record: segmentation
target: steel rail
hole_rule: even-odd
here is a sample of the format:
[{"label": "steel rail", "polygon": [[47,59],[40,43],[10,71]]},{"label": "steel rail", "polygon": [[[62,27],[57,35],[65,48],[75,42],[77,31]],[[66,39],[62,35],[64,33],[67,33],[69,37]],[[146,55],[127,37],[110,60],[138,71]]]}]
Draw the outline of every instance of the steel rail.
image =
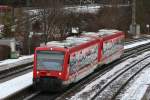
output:
[{"label": "steel rail", "polygon": [[148,63],[148,64],[144,66],[135,73],[133,74],[135,75],[133,75],[120,87],[117,92],[113,95],[112,100],[115,100],[116,98],[119,94],[120,92],[121,94],[121,90],[123,90],[132,79],[142,71],[147,67],[150,67],[150,63]]}]

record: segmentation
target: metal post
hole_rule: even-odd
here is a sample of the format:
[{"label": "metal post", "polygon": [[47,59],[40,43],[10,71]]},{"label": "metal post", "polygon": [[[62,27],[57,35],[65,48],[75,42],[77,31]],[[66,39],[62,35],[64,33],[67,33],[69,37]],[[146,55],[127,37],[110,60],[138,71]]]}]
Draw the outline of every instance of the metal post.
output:
[{"label": "metal post", "polygon": [[13,26],[15,21],[14,20],[14,12],[15,8],[13,6],[12,9],[12,24]]},{"label": "metal post", "polygon": [[150,25],[148,24],[146,25],[148,34],[149,34],[150,30]]},{"label": "metal post", "polygon": [[30,41],[31,43],[30,39],[29,35],[30,37],[30,26],[28,13],[26,17],[27,17],[26,27],[26,31],[28,35],[28,54],[30,54],[31,50],[30,52],[31,48],[31,44]]},{"label": "metal post", "polygon": [[136,0],[133,0],[132,5],[132,30],[133,34],[137,35],[136,30]]},{"label": "metal post", "polygon": [[30,56],[31,52],[31,38],[29,34],[28,39],[28,46],[29,44],[28,48],[29,46],[29,51],[28,51]]},{"label": "metal post", "polygon": [[47,23],[46,25],[46,8],[44,6],[44,17],[43,15],[44,19],[44,28],[45,40],[45,46],[47,42],[47,38],[46,27]]},{"label": "metal post", "polygon": [[132,9],[132,24],[135,25],[136,25],[136,0],[133,0]]},{"label": "metal post", "polygon": [[27,0],[26,2],[26,6],[29,7],[30,5],[30,0]]}]

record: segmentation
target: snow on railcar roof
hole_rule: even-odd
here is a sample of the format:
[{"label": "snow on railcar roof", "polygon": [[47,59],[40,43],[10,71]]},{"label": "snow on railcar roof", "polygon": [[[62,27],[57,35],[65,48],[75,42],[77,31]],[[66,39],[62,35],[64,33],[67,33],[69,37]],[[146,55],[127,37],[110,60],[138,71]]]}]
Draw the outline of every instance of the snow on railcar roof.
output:
[{"label": "snow on railcar roof", "polygon": [[97,33],[102,36],[107,35],[111,35],[117,33],[115,32],[120,32],[118,30],[112,29],[102,29],[97,32]]},{"label": "snow on railcar roof", "polygon": [[88,41],[93,40],[93,38],[87,37],[70,37],[66,38],[67,41],[71,41],[74,42],[74,45],[78,45],[82,43],[84,43]]},{"label": "snow on railcar roof", "polygon": [[62,47],[67,47],[72,45],[72,43],[71,42],[59,41],[52,41],[50,42],[49,42],[45,45],[49,46],[53,46]]},{"label": "snow on railcar roof", "polygon": [[84,32],[81,34],[85,35],[98,36],[100,35],[96,33],[98,32]]},{"label": "snow on railcar roof", "polygon": [[95,34],[97,32],[82,32],[82,34]]},{"label": "snow on railcar roof", "polygon": [[81,42],[84,41],[82,42],[92,40],[92,38],[88,37],[67,37],[66,40],[72,40],[77,42]]},{"label": "snow on railcar roof", "polygon": [[118,30],[114,29],[100,29],[99,32],[118,32]]},{"label": "snow on railcar roof", "polygon": [[115,33],[120,31],[113,29],[102,29],[97,32],[84,32],[81,34],[85,35],[96,36],[101,37],[102,36],[115,34]]},{"label": "snow on railcar roof", "polygon": [[92,38],[88,37],[69,37],[67,38],[65,39],[67,40],[59,41],[52,41],[47,43],[46,45],[49,46],[64,47],[72,47],[78,45],[82,43],[84,43],[88,41],[93,40]]}]

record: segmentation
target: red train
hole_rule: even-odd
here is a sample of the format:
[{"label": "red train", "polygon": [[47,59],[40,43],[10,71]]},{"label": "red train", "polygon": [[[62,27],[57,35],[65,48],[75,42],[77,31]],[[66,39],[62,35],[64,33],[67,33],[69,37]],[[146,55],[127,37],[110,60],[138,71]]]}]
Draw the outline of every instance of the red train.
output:
[{"label": "red train", "polygon": [[99,65],[107,64],[119,58],[123,54],[124,46],[123,47],[124,41],[124,34],[122,31],[114,30],[106,30],[102,29],[104,30],[99,30],[99,32],[93,33],[95,32],[90,32],[84,33],[80,36],[76,37],[69,37],[62,41],[56,41],[48,42],[46,46],[41,47],[37,47],[35,50],[34,59],[33,78],[33,82],[35,86],[39,89],[44,90],[52,90],[57,91],[62,90],[64,86],[68,86],[71,83],[77,82],[78,81],[84,77],[88,75],[95,70],[98,66]]}]

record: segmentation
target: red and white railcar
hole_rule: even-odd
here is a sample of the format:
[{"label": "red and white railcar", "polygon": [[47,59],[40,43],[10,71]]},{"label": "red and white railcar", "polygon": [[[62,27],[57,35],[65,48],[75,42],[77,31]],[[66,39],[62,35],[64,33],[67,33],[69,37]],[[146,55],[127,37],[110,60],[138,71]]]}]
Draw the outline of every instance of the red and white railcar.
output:
[{"label": "red and white railcar", "polygon": [[98,64],[106,64],[111,62],[117,59],[122,55],[123,51],[123,42],[124,36],[123,32],[115,30],[100,30],[99,32],[90,34],[83,34],[82,36],[74,37],[69,37],[65,40],[61,41],[56,41],[48,42],[46,46],[42,47],[35,48],[34,61],[33,78],[33,82],[36,87],[41,89],[44,90],[60,90],[64,87],[62,86],[67,86],[71,83],[76,82],[78,81],[92,72],[96,69]]},{"label": "red and white railcar", "polygon": [[124,39],[125,37],[123,32],[121,31],[115,30],[111,30],[101,29],[103,30],[98,30],[100,31],[96,33],[92,32],[87,32],[82,35],[93,37],[94,37],[102,39],[102,51],[101,49],[102,54],[100,63],[103,64],[107,64],[119,58],[121,58],[119,57],[123,54],[124,48]]}]

